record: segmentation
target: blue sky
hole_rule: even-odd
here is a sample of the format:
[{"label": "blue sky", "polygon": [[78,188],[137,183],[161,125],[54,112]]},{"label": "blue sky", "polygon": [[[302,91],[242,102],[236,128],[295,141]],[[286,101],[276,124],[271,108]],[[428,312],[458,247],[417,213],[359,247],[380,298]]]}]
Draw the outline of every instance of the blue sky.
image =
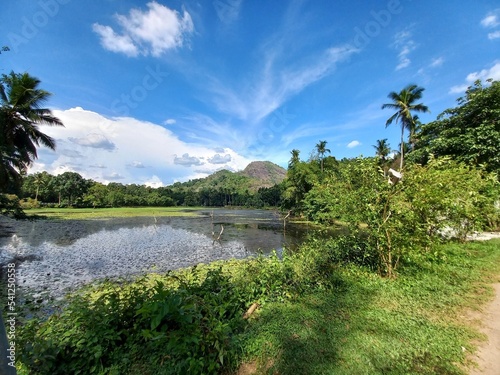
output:
[{"label": "blue sky", "polygon": [[332,155],[338,158],[373,155],[375,140],[387,138],[394,149],[399,145],[399,126],[384,127],[392,112],[380,109],[390,91],[398,91],[411,82],[425,87],[423,101],[432,112],[421,116],[423,122],[433,121],[444,109],[454,106],[468,85],[477,79],[500,78],[500,5],[498,1],[466,0],[458,2],[421,0],[357,1],[338,0],[280,1],[235,0],[195,1],[166,0],[148,1],[116,0],[16,0],[2,3],[0,15],[0,45],[8,45],[12,51],[0,55],[0,73],[27,71],[41,80],[43,88],[53,93],[48,105],[65,124],[65,128],[42,127],[43,131],[55,138],[58,146],[55,152],[43,148],[30,172],[45,170],[54,174],[73,170],[88,178],[104,182],[138,183],[159,186],[205,176],[219,169],[241,170],[252,160],[269,160],[286,167],[292,149],[300,150],[302,159],[307,159],[319,140],[326,140]]}]

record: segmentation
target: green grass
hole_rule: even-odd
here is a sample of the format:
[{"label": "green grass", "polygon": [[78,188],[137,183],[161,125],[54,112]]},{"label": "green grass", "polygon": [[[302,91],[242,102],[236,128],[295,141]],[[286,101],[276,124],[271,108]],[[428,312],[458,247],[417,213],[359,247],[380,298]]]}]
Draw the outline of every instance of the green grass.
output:
[{"label": "green grass", "polygon": [[351,266],[344,268],[334,275],[334,288],[305,294],[293,302],[268,304],[258,314],[247,332],[244,345],[246,361],[257,365],[258,373],[281,374],[340,374],[344,375],[377,374],[464,374],[464,367],[470,365],[465,354],[474,351],[473,341],[482,337],[460,317],[468,309],[476,309],[493,295],[487,284],[491,276],[500,274],[500,240],[484,243],[450,244],[440,248],[440,259],[420,259],[418,263],[408,264],[396,280],[383,279],[362,269]]},{"label": "green grass", "polygon": [[[477,309],[493,296],[489,283],[500,278],[500,240],[493,241],[443,245],[426,254],[417,253],[403,261],[397,279],[386,279],[363,267],[332,261],[334,252],[322,243],[306,244],[300,252],[288,255],[282,260],[276,257],[216,262],[164,275],[149,275],[132,283],[108,282],[83,289],[61,314],[42,322],[31,321],[19,327],[19,374],[71,374],[76,367],[89,374],[155,375],[185,373],[235,374],[241,363],[257,369],[256,374],[340,374],[344,375],[381,374],[466,374],[466,367],[471,365],[467,355],[474,351],[474,344],[482,335],[463,318],[465,311]],[[242,314],[256,300],[261,306],[248,321],[243,321]],[[156,290],[157,281],[161,282],[161,291]]]},{"label": "green grass", "polygon": [[122,207],[118,208],[50,208],[26,209],[25,211],[28,216],[43,217],[51,219],[61,219],[65,220],[78,219],[97,219],[123,217],[134,217],[147,216],[151,217],[172,216],[194,216],[198,215],[199,208],[163,207]]}]

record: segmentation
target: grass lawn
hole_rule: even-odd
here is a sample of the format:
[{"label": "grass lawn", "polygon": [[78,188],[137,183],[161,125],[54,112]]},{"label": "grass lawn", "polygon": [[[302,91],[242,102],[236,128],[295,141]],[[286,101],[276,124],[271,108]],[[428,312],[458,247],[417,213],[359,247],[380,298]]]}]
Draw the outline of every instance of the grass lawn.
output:
[{"label": "grass lawn", "polygon": [[256,315],[245,337],[243,345],[246,355],[246,361],[237,374],[337,374],[341,375],[380,374],[467,374],[465,368],[471,364],[466,356],[474,351],[473,343],[482,338],[476,329],[465,321],[464,315],[467,311],[476,310],[493,296],[488,282],[500,279],[500,240],[462,244],[449,244],[439,249],[433,259],[420,259],[418,263],[408,265],[395,280],[385,279],[356,267],[348,267],[331,276],[336,278],[334,288],[305,294],[292,302],[266,304]]},{"label": "grass lawn", "polygon": [[97,219],[121,217],[130,217],[147,216],[151,217],[170,216],[196,216],[201,208],[191,207],[188,208],[184,207],[122,207],[118,208],[50,208],[26,209],[25,212],[28,216],[44,217],[52,219]]},{"label": "grass lawn", "polygon": [[[151,275],[132,284],[106,283],[84,293],[59,315],[40,322],[28,322],[17,330],[19,349],[19,374],[69,374],[78,368],[80,373],[142,375],[212,374],[347,375],[417,374],[466,375],[475,346],[483,337],[467,317],[468,312],[479,310],[494,295],[489,283],[500,280],[500,239],[485,242],[451,243],[435,247],[431,253],[417,253],[403,262],[395,279],[383,278],[363,267],[333,263],[326,248],[306,247],[300,252],[285,258],[269,257],[235,261],[222,261],[165,275]],[[244,322],[242,315],[255,300],[262,305]],[[208,269],[216,270],[221,267],[221,274],[206,281]],[[144,334],[157,329],[159,335],[145,339]],[[156,287],[149,281],[162,281]]]}]

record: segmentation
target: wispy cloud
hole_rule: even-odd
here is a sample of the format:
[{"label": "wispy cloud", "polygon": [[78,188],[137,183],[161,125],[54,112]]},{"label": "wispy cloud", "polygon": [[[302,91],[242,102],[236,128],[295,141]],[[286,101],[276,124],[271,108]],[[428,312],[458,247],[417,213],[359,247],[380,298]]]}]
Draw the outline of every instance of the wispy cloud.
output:
[{"label": "wispy cloud", "polygon": [[213,3],[215,10],[220,21],[226,24],[232,23],[238,19],[243,2],[243,0],[215,0]]},{"label": "wispy cloud", "polygon": [[437,57],[432,59],[430,63],[426,65],[419,69],[417,73],[422,76],[425,81],[428,82],[430,81],[429,71],[434,70],[435,70],[443,65],[445,61],[444,57]]},{"label": "wispy cloud", "polygon": [[139,9],[131,9],[128,15],[115,15],[115,18],[121,29],[120,32],[116,32],[112,27],[94,23],[92,27],[94,32],[100,36],[101,44],[104,48],[113,52],[122,53],[128,56],[134,57],[140,54],[145,55],[152,55],[157,57],[169,50],[183,45],[187,36],[194,31],[194,26],[190,14],[185,10],[182,15],[177,11],[169,8],[154,1],[147,3],[147,10],[143,11]]},{"label": "wispy cloud", "polygon": [[335,69],[338,63],[347,60],[350,56],[358,51],[347,45],[333,47],[309,57],[296,62],[278,63],[274,53],[265,53],[260,72],[253,80],[251,85],[241,88],[232,88],[212,76],[210,88],[213,95],[211,99],[219,111],[234,116],[240,120],[258,123],[267,116],[283,105],[288,100],[312,84],[331,74]]},{"label": "wispy cloud", "polygon": [[492,67],[488,69],[484,69],[480,71],[471,73],[467,75],[466,80],[465,78],[466,83],[459,85],[454,86],[449,90],[450,94],[464,93],[470,85],[471,86],[476,80],[488,80],[486,79],[500,80],[500,61],[497,61]]},{"label": "wispy cloud", "polygon": [[412,32],[407,27],[406,29],[397,33],[393,38],[393,47],[399,51],[398,56],[398,63],[395,70],[400,70],[406,68],[411,64],[410,53],[416,49],[416,45],[412,37]]},{"label": "wispy cloud", "polygon": [[[257,128],[264,125],[262,121],[291,99],[312,85],[330,75],[334,72],[339,63],[346,61],[359,50],[347,43],[340,43],[311,50],[310,40],[306,41],[304,31],[307,26],[305,13],[303,1],[291,1],[276,27],[276,31],[254,47],[255,62],[247,68],[246,73],[237,79],[233,76],[228,77],[221,73],[206,69],[201,72],[198,64],[192,64],[189,79],[193,80],[192,70],[196,70],[198,77],[204,77],[194,82],[205,94],[204,100],[210,104],[219,114],[229,116],[231,122],[242,123],[251,128]],[[242,4],[232,0],[219,0],[238,10]]]},{"label": "wispy cloud", "polygon": [[305,123],[297,126],[292,130],[287,131],[281,138],[282,143],[286,148],[291,144],[296,141],[304,138],[317,137],[322,137],[326,135],[331,134],[335,128],[335,126],[329,125],[325,122],[319,123]]},{"label": "wispy cloud", "polygon": [[[381,120],[386,117],[386,114],[380,110],[380,101],[376,101],[363,108],[359,109],[347,115],[347,119],[333,124],[330,122],[325,122],[305,123],[295,127],[294,129],[286,132],[281,138],[282,144],[286,147],[295,142],[301,139],[313,138],[326,138],[330,141],[344,137],[337,134],[346,134],[365,128],[370,128],[386,121]],[[332,133],[337,135],[332,137]]]},{"label": "wispy cloud", "polygon": [[443,57],[437,57],[439,58],[434,58],[430,64],[429,63],[429,67],[434,68],[442,66],[445,60]]}]

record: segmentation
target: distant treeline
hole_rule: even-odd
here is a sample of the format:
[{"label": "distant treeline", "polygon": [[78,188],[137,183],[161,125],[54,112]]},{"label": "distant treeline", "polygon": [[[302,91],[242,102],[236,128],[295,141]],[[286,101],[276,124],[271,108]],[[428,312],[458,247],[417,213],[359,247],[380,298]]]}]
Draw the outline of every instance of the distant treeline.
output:
[{"label": "distant treeline", "polygon": [[240,206],[260,208],[268,206],[276,207],[281,204],[281,189],[279,185],[268,188],[263,187],[255,191],[250,191],[244,187],[244,181],[234,181],[228,172],[227,176],[222,175],[222,180],[212,186],[202,186],[193,182],[181,183],[176,183],[170,186],[154,188],[143,185],[133,184],[110,183],[106,185],[83,177],[75,172],[68,172],[55,176],[45,172],[41,172],[23,177],[21,190],[18,194],[22,200],[21,203],[25,208],[42,206],[103,207],[148,206]]}]

